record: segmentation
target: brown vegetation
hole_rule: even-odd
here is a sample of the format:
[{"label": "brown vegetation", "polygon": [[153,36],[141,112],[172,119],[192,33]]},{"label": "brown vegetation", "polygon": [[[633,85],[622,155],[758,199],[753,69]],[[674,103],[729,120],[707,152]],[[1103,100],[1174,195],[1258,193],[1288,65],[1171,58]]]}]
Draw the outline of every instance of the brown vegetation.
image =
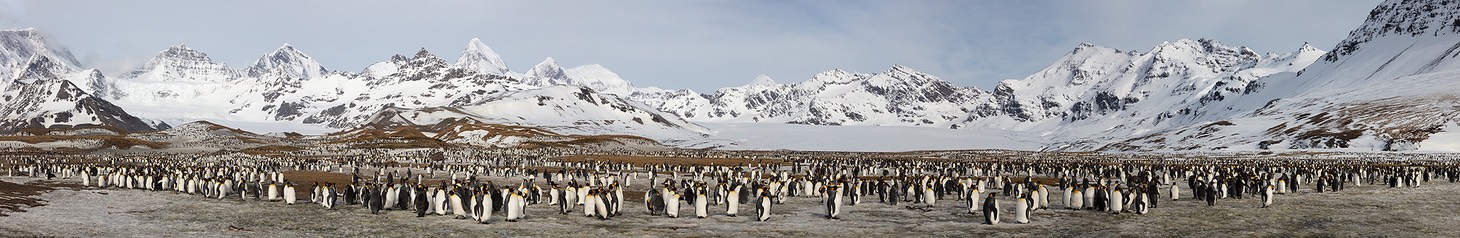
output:
[{"label": "brown vegetation", "polygon": [[129,149],[135,146],[142,146],[154,149],[165,148],[169,143],[161,142],[156,142],[118,136],[76,136],[54,135],[38,135],[36,136],[0,136],[0,141],[15,141],[33,144],[51,142],[74,140],[100,140],[102,144],[101,149],[109,148],[124,149]]},{"label": "brown vegetation", "polygon": [[261,155],[277,155],[286,152],[303,150],[304,148],[294,146],[274,145],[267,145],[265,146],[253,147],[240,150],[240,152],[248,154]]},{"label": "brown vegetation", "polygon": [[11,183],[10,182],[0,181],[0,217],[7,216],[6,213],[25,212],[24,208],[43,206],[42,200],[32,197],[52,190],[52,188],[40,186]]},{"label": "brown vegetation", "polygon": [[669,157],[633,156],[601,155],[576,155],[557,158],[554,160],[573,162],[577,162],[600,161],[607,162],[628,163],[636,165],[657,165],[661,164],[678,165],[730,165],[756,163],[787,164],[785,161],[778,159],[753,159],[731,158],[691,158]]}]

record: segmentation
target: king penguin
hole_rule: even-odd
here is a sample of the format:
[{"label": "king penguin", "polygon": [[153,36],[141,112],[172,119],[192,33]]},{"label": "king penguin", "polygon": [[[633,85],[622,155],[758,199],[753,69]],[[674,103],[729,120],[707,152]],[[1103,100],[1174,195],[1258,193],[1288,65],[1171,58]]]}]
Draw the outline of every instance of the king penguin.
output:
[{"label": "king penguin", "polygon": [[1262,193],[1263,198],[1262,199],[1262,206],[1260,207],[1266,208],[1271,206],[1273,202],[1274,192],[1275,188],[1271,185],[1266,185],[1268,186],[1264,186]]},{"label": "king penguin", "polygon": [[522,217],[523,210],[522,209],[525,203],[524,198],[520,193],[516,192],[512,192],[506,204],[506,210],[507,214],[506,221],[515,222]]},{"label": "king penguin", "polygon": [[278,186],[273,182],[268,183],[267,200],[270,201],[276,201],[280,200],[280,190]]},{"label": "king penguin", "polygon": [[1124,209],[1125,202],[1125,198],[1124,194],[1120,188],[1114,188],[1110,195],[1109,209],[1112,213],[1117,214],[1121,213]]},{"label": "king penguin", "polygon": [[485,191],[480,191],[481,201],[481,216],[477,222],[484,224],[488,223],[491,218],[494,211],[495,213],[493,204],[495,199],[491,192],[490,188],[484,188]]},{"label": "king penguin", "polygon": [[1047,187],[1043,184],[1039,184],[1037,189],[1038,195],[1034,197],[1038,205],[1034,209],[1048,209],[1049,205],[1049,191]]},{"label": "king penguin", "polygon": [[1030,199],[1023,197],[1018,197],[1015,202],[1015,210],[1016,214],[1015,221],[1021,224],[1025,224],[1029,223],[1029,211],[1034,208],[1031,203],[1033,203],[1032,199]]},{"label": "king penguin", "polygon": [[765,221],[769,219],[771,212],[772,200],[768,194],[761,192],[757,204],[757,221]]},{"label": "king penguin", "polygon": [[982,197],[981,191],[974,187],[972,190],[964,194],[965,205],[968,206],[968,210],[969,214],[974,215],[978,215],[977,211],[980,210],[979,208],[981,205],[980,201]]},{"label": "king penguin", "polygon": [[[456,219],[462,219],[467,218],[467,214],[465,206],[465,202],[458,192],[454,191],[451,191],[448,196],[449,203],[451,207],[452,215],[454,215]],[[460,188],[454,188],[451,190],[457,190]]]},{"label": "king penguin", "polygon": [[1171,182],[1170,190],[1171,198],[1172,201],[1176,201],[1179,199],[1180,195],[1180,190],[1176,182],[1172,181],[1174,182]]},{"label": "king penguin", "polygon": [[666,204],[666,214],[671,218],[676,218],[679,216],[680,204],[680,199],[683,197],[677,192],[672,191],[667,195]]},{"label": "king penguin", "polygon": [[583,204],[584,208],[583,209],[585,217],[595,217],[597,209],[596,210],[597,203],[592,201],[597,199],[597,194],[590,192],[584,198]]},{"label": "king penguin", "polygon": [[738,186],[733,186],[726,194],[726,198],[727,207],[726,214],[731,217],[736,217],[738,212],[738,208],[740,204],[740,198]]},{"label": "king penguin", "polygon": [[990,193],[984,201],[982,207],[983,213],[985,220],[985,224],[995,225],[999,223],[999,209],[997,204],[997,200],[996,193]]},{"label": "king penguin", "polygon": [[1081,206],[1079,208],[1088,210],[1096,208],[1095,197],[1098,192],[1098,187],[1091,185],[1087,185],[1083,192],[1081,192],[1083,198],[1081,202]]},{"label": "king penguin", "polygon": [[696,212],[696,217],[702,219],[708,217],[708,200],[704,192],[700,192],[696,194],[694,201]]},{"label": "king penguin", "polygon": [[429,212],[430,208],[430,203],[428,193],[424,185],[418,185],[414,188],[416,192],[415,191],[414,205],[417,217],[423,217]]},{"label": "king penguin", "polygon": [[1042,196],[1044,194],[1037,190],[1033,190],[1027,195],[1029,196],[1028,201],[1030,208],[1028,209],[1033,210],[1037,210],[1042,206],[1041,202],[1038,198]]},{"label": "king penguin", "polygon": [[1147,214],[1151,205],[1148,193],[1142,193],[1138,192],[1133,194],[1135,198],[1133,198],[1133,208],[1136,214]]},{"label": "king penguin", "polygon": [[598,193],[597,199],[595,199],[591,202],[595,203],[595,212],[598,218],[602,220],[607,220],[613,215],[611,211],[612,209],[610,204],[613,198],[608,192],[601,189],[597,191]]},{"label": "king penguin", "polygon": [[292,205],[296,203],[297,197],[296,190],[293,184],[286,182],[284,186],[283,194],[286,204]]},{"label": "king penguin", "polygon": [[1065,186],[1062,190],[1062,203],[1067,209],[1071,208],[1075,208],[1079,206],[1072,198],[1078,194],[1073,194],[1076,190],[1071,186]]},{"label": "king penguin", "polygon": [[379,211],[382,210],[384,205],[382,192],[379,187],[371,185],[365,195],[368,207],[372,214],[379,214]]},{"label": "king penguin", "polygon": [[445,186],[440,187],[442,188],[436,188],[433,196],[432,197],[432,207],[437,215],[445,215],[449,212],[446,210],[448,205],[447,202],[448,198],[447,194],[447,190]]},{"label": "king penguin", "polygon": [[329,210],[335,210],[338,203],[338,198],[337,191],[335,191],[335,186],[331,183],[326,183],[326,184],[323,190],[323,199],[324,207]]}]

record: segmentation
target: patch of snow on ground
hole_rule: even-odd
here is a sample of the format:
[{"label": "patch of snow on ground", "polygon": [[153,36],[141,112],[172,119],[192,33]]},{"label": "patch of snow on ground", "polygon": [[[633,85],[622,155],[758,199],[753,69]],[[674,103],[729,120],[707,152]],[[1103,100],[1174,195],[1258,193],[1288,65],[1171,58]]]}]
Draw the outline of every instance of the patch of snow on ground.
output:
[{"label": "patch of snow on ground", "polygon": [[1418,151],[1425,152],[1460,152],[1460,133],[1460,129],[1452,126],[1447,126],[1444,131],[1433,134],[1430,135],[1429,139],[1420,142]]}]

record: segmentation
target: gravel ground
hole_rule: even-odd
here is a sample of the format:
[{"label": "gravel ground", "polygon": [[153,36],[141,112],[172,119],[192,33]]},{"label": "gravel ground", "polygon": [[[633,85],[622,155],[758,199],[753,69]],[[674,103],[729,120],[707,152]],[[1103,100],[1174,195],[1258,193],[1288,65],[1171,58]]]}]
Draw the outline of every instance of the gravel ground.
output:
[{"label": "gravel ground", "polygon": [[[1273,208],[1260,208],[1258,198],[1220,200],[1215,208],[1190,199],[1163,201],[1147,215],[1113,214],[1060,209],[1059,201],[1053,201],[1052,210],[1034,211],[1031,224],[1014,224],[1009,211],[1001,225],[984,225],[981,217],[968,214],[961,201],[943,200],[932,211],[917,210],[871,202],[845,208],[842,220],[826,220],[816,198],[792,198],[785,204],[776,206],[769,222],[752,221],[753,206],[744,206],[740,217],[723,216],[723,206],[713,207],[711,218],[694,219],[692,206],[685,206],[680,219],[646,215],[640,202],[625,203],[624,215],[607,221],[555,213],[556,207],[544,204],[529,206],[529,217],[519,222],[505,222],[496,214],[491,224],[478,224],[445,216],[415,217],[411,211],[391,211],[372,216],[363,208],[348,205],[334,212],[312,204],[285,205],[279,202],[244,201],[235,199],[210,199],[192,195],[132,190],[81,188],[63,182],[0,176],[0,181],[54,189],[26,196],[40,202],[41,206],[21,205],[24,209],[0,218],[0,236],[217,237],[333,237],[356,236],[415,237],[600,237],[609,236],[648,237],[848,237],[946,236],[1123,237],[1386,236],[1401,237],[1460,237],[1460,231],[1451,227],[1460,223],[1460,205],[1448,197],[1460,190],[1460,184],[1437,182],[1414,188],[1393,189],[1370,185],[1333,193],[1309,193],[1280,195]],[[1013,209],[1012,199],[1000,199],[1005,210]]]}]

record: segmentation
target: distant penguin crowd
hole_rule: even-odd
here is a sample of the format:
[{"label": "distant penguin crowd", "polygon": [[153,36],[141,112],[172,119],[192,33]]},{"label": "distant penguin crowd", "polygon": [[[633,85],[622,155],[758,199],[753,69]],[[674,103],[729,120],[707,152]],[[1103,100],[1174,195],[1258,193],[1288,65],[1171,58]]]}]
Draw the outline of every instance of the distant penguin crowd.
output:
[{"label": "distant penguin crowd", "polygon": [[[179,159],[173,156],[13,156],[0,158],[4,175],[69,180],[90,188],[162,191],[208,198],[302,204],[301,197],[327,211],[353,205],[370,214],[405,212],[418,217],[446,217],[480,223],[532,221],[528,209],[544,209],[553,214],[611,220],[628,212],[666,219],[724,217],[768,222],[794,213],[779,207],[789,202],[817,201],[822,219],[859,219],[856,207],[875,201],[880,206],[926,211],[942,209],[969,213],[969,221],[992,225],[1035,223],[1037,215],[1053,208],[1099,213],[1141,215],[1185,199],[1198,200],[1184,204],[1207,207],[1229,202],[1258,209],[1281,206],[1282,196],[1304,193],[1332,193],[1359,186],[1418,187],[1437,179],[1453,183],[1460,178],[1460,164],[1447,160],[1326,159],[1263,158],[1213,159],[1116,158],[1083,156],[981,157],[976,154],[958,154],[937,158],[909,159],[863,155],[817,156],[809,152],[737,159],[735,164],[654,163],[601,160],[563,160],[512,153],[465,152],[438,154],[379,153],[370,155],[311,158],[233,154],[195,156]],[[303,172],[338,176],[337,180],[290,176]]]}]

